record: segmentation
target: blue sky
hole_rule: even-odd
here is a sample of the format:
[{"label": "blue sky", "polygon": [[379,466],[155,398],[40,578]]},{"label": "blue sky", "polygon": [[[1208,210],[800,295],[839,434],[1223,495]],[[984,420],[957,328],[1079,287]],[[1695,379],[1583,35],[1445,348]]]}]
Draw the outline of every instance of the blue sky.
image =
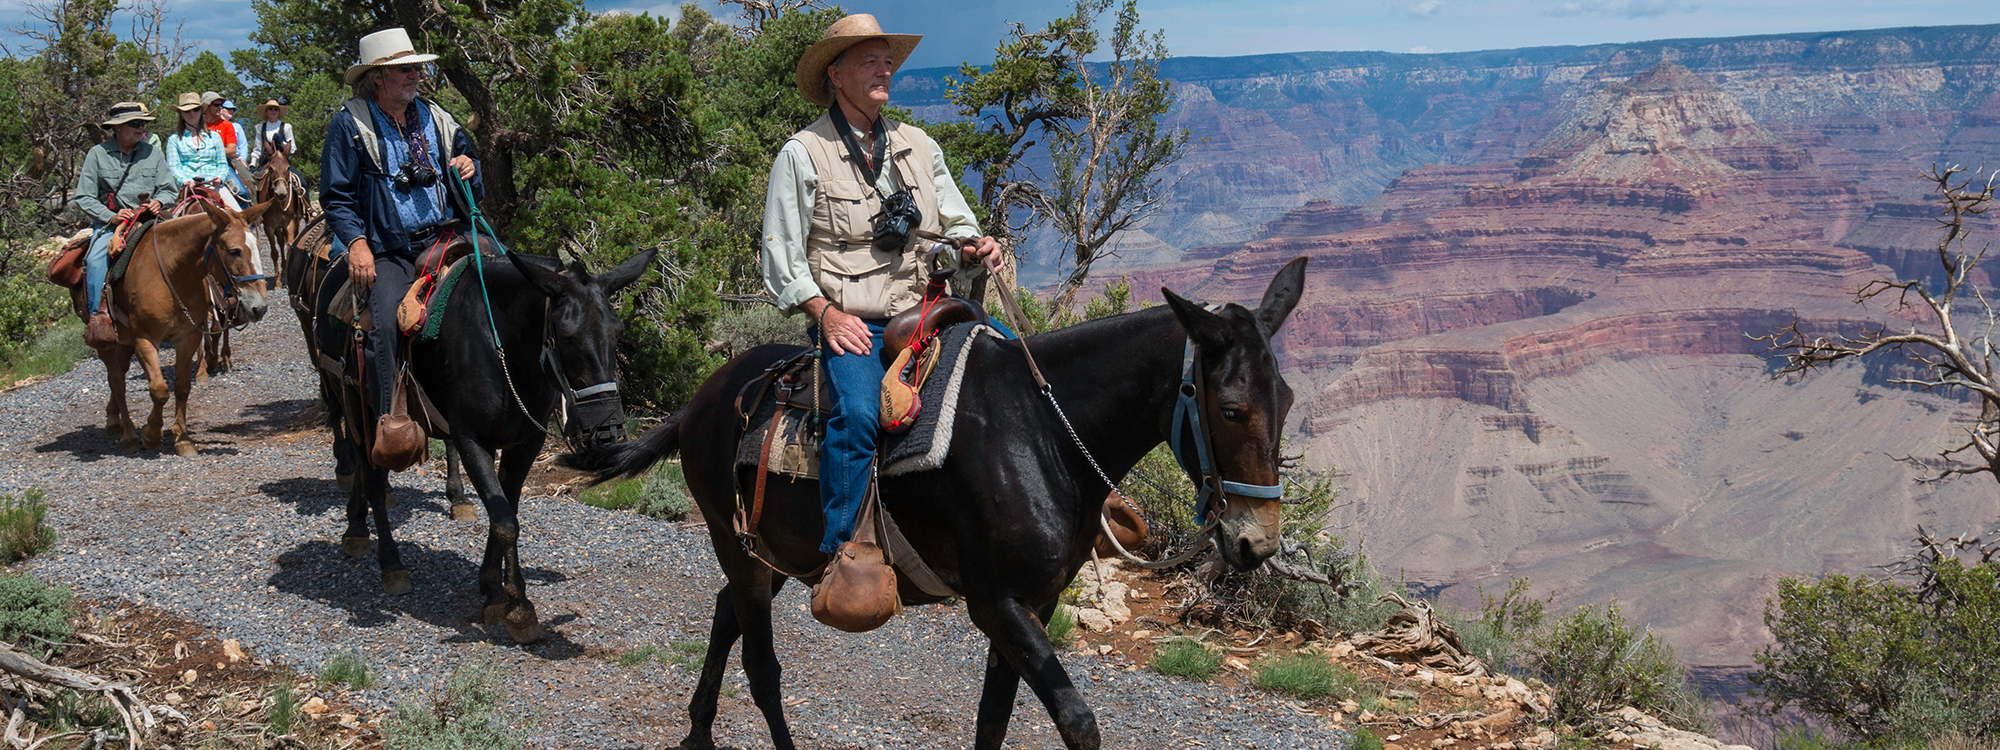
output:
[{"label": "blue sky", "polygon": [[[1141,0],[1143,25],[1166,30],[1168,46],[1176,56],[1227,56],[1317,50],[1453,51],[1693,37],[1933,25],[2000,23],[2000,4],[1923,0],[1896,2],[1847,0],[1385,0],[1232,2],[1221,0]],[[842,4],[848,11],[876,13],[888,30],[926,35],[909,66],[926,67],[990,60],[993,45],[1012,20],[1036,26],[1067,11],[1067,0],[1023,0],[941,3],[936,0],[853,0]],[[255,20],[248,0],[173,2],[189,42],[220,52],[245,45]],[[656,0],[587,0],[589,8],[674,15],[679,2]],[[23,0],[0,0],[0,27],[14,28],[24,22]],[[733,10],[705,0],[701,4],[726,15]],[[8,47],[19,49],[20,37],[6,34]]]}]

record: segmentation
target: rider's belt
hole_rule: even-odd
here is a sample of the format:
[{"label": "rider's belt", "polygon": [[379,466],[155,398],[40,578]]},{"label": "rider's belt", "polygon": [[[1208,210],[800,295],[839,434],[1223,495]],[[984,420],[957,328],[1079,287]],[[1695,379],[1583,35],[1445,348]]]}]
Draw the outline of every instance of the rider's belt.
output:
[{"label": "rider's belt", "polygon": [[439,236],[445,228],[445,224],[439,223],[411,232],[407,234],[407,243],[413,252],[419,252],[421,248]]}]

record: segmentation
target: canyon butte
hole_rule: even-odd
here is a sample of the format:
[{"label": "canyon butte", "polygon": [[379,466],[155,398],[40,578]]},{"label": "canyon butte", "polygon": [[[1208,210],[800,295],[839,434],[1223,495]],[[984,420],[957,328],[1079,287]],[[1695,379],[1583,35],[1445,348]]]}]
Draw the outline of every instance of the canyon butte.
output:
[{"label": "canyon butte", "polygon": [[[1318,53],[1167,61],[1181,99],[1169,119],[1200,142],[1178,169],[1174,200],[1144,228],[1115,242],[1120,257],[1095,269],[1099,279],[1129,274],[1138,293],[1169,286],[1197,299],[1251,301],[1287,259],[1311,257],[1306,296],[1276,343],[1297,396],[1288,434],[1313,468],[1335,470],[1345,506],[1337,512],[1380,569],[1466,606],[1522,575],[1561,606],[1617,600],[1631,620],[1668,638],[1691,664],[1740,668],[1768,639],[1760,619],[1781,575],[1869,571],[1900,556],[1919,525],[1946,532],[1985,531],[2000,517],[2000,487],[1984,476],[1926,486],[1898,456],[1927,456],[1960,440],[1976,410],[1968,401],[1891,385],[1899,360],[1888,357],[1803,379],[1774,380],[1757,337],[1799,319],[1820,332],[1909,325],[1910,313],[1854,303],[1854,292],[1873,278],[1936,279],[1937,222],[1919,172],[1935,163],[2000,162],[2000,26],[1900,29],[1424,55]],[[930,120],[956,116],[938,97],[945,70],[904,72],[897,96]],[[1033,250],[1047,260],[1055,242],[1042,236]]]}]

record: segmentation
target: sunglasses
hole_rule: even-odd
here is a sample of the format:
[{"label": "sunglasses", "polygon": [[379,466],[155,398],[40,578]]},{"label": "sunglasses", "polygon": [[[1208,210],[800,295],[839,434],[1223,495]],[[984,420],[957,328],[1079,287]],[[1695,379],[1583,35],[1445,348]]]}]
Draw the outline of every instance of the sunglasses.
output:
[{"label": "sunglasses", "polygon": [[421,64],[403,64],[405,65],[390,66],[392,70],[405,74],[422,71],[424,66]]}]

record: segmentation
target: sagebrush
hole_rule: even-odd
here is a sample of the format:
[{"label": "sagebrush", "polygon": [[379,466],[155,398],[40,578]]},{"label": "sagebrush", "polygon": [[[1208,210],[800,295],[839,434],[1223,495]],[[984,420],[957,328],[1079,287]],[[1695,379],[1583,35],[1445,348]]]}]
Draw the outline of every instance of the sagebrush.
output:
[{"label": "sagebrush", "polygon": [[53,546],[56,536],[55,531],[46,525],[47,506],[44,493],[39,488],[28,488],[18,498],[12,493],[0,495],[0,559],[10,563],[26,559]]},{"label": "sagebrush", "polygon": [[512,750],[524,745],[520,735],[497,709],[502,696],[503,677],[496,662],[487,658],[461,666],[451,673],[442,689],[426,699],[401,701],[381,727],[386,746],[392,750]]},{"label": "sagebrush", "polygon": [[1556,720],[1567,725],[1590,725],[1625,706],[1634,706],[1677,728],[1701,732],[1711,731],[1711,720],[1706,705],[1688,681],[1685,667],[1678,661],[1672,647],[1653,633],[1637,631],[1626,621],[1616,601],[1601,607],[1583,605],[1554,623],[1529,643],[1528,665],[1553,688]]},{"label": "sagebrush", "polygon": [[0,573],[0,638],[17,649],[45,660],[62,651],[74,632],[71,621],[75,614],[74,596],[67,587],[45,583],[31,576]]}]

